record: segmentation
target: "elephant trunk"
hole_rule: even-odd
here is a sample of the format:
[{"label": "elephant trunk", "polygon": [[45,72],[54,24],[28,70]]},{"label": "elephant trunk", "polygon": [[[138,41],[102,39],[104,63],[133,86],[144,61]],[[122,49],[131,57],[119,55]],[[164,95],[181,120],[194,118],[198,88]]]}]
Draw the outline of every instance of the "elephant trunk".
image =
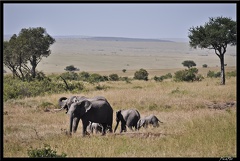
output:
[{"label": "elephant trunk", "polygon": [[119,122],[118,120],[117,123],[115,127],[114,132],[114,134],[118,126]]},{"label": "elephant trunk", "polygon": [[64,109],[66,105],[66,102],[63,102],[63,100],[67,100],[67,98],[65,97],[61,97],[58,101],[58,103],[61,108],[59,109],[54,109],[54,111],[60,111]]}]

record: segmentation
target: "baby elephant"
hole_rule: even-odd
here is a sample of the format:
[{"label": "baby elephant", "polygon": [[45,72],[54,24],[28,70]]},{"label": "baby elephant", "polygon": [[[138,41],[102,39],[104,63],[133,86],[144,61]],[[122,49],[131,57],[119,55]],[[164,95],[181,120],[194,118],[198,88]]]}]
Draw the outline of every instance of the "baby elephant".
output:
[{"label": "baby elephant", "polygon": [[92,134],[95,130],[95,133],[102,132],[103,128],[102,124],[89,121],[89,125],[87,127],[87,131],[90,131]]},{"label": "baby elephant", "polygon": [[152,124],[153,127],[158,127],[159,125],[159,123],[157,122],[164,123],[160,121],[155,115],[152,114],[150,115],[140,119],[139,120],[137,123],[137,127],[138,131],[142,126],[145,128],[149,127],[148,126],[148,124]]},{"label": "baby elephant", "polygon": [[[99,131],[101,133],[103,129],[103,125],[102,124],[89,121],[89,125],[87,126],[87,130],[88,132],[93,134],[94,130],[96,135]],[[111,134],[112,130],[111,132],[111,127],[107,125],[106,130],[106,132],[110,132]]]}]

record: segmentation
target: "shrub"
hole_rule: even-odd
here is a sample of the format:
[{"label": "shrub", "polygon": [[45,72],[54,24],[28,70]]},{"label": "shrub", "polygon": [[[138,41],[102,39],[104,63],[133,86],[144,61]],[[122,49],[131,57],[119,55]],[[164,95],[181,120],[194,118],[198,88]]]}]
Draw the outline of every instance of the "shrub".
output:
[{"label": "shrub", "polygon": [[154,77],[153,79],[158,82],[162,82],[165,78],[166,79],[172,78],[172,74],[170,73],[167,74],[159,77],[155,76]]},{"label": "shrub", "polygon": [[119,80],[119,76],[116,74],[110,74],[109,76],[109,80],[114,81],[118,81]]},{"label": "shrub", "polygon": [[221,72],[214,73],[216,72],[212,71],[209,70],[207,74],[207,77],[214,78],[220,77],[221,76]]},{"label": "shrub", "polygon": [[126,69],[123,69],[122,72],[125,73],[126,71]]},{"label": "shrub", "polygon": [[196,80],[197,75],[198,71],[198,69],[196,68],[190,68],[188,69],[182,70],[175,72],[174,80],[177,81],[192,81]]},{"label": "shrub", "polygon": [[159,77],[155,76],[154,77],[153,79],[157,82],[162,82],[163,81],[163,77]]},{"label": "shrub", "polygon": [[79,78],[79,80],[85,81],[89,81],[88,80],[90,76],[91,75],[87,72],[83,71],[84,72],[81,72],[78,74]]},{"label": "shrub", "polygon": [[89,80],[90,83],[103,82],[104,81],[104,77],[96,73],[94,73],[90,75]]},{"label": "shrub", "polygon": [[229,77],[236,77],[236,69],[235,71],[228,72],[225,74]]},{"label": "shrub", "polygon": [[149,81],[148,80],[148,73],[145,69],[141,68],[141,69],[135,72],[134,75],[134,79],[141,80]]},{"label": "shrub", "polygon": [[28,156],[32,158],[65,158],[67,155],[64,153],[60,154],[62,155],[57,155],[57,151],[56,150],[52,150],[50,146],[51,145],[45,144],[44,143],[44,147],[40,149],[32,149],[32,147],[29,147],[31,148],[27,150]]},{"label": "shrub", "polygon": [[73,72],[64,72],[66,73],[62,73],[60,76],[64,78],[66,80],[79,80],[79,75],[77,73]]}]

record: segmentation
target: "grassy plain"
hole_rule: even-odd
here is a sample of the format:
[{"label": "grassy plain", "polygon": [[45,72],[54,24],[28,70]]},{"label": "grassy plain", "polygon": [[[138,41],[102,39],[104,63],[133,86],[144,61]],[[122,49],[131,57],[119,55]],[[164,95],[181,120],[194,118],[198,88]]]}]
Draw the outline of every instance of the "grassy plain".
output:
[{"label": "grassy plain", "polygon": [[[70,137],[66,134],[66,130],[69,130],[69,116],[62,112],[51,112],[51,110],[58,107],[57,103],[59,98],[63,96],[70,97],[72,94],[68,92],[60,94],[49,95],[41,97],[27,98],[19,100],[11,100],[4,102],[3,113],[3,157],[28,157],[27,150],[31,147],[36,148],[40,148],[47,144],[57,151],[57,154],[66,153],[68,157],[218,157],[236,157],[237,153],[236,146],[237,137],[236,130],[236,105],[222,109],[217,109],[209,108],[211,104],[219,105],[218,104],[236,101],[236,77],[226,78],[226,85],[220,85],[220,78],[206,78],[199,82],[175,82],[169,79],[162,82],[156,82],[152,80],[146,81],[139,81],[135,80],[128,83],[123,81],[113,82],[101,82],[99,85],[106,88],[97,91],[94,87],[98,84],[85,84],[86,88],[92,90],[79,91],[79,95],[84,95],[88,97],[99,95],[106,97],[114,109],[114,113],[119,109],[135,108],[140,111],[141,116],[145,116],[149,114],[154,114],[164,123],[158,128],[139,129],[141,131],[119,134],[119,127],[116,133],[110,134],[109,132],[106,136],[94,135],[88,136],[84,138],[81,135],[81,121],[76,134]],[[64,68],[68,65],[74,65],[85,71],[91,72],[95,72],[106,75],[116,73],[122,76],[133,76],[134,71],[139,67],[147,69],[151,76],[157,75],[160,76],[169,73],[173,73],[182,68],[181,62],[187,57],[171,60],[161,61],[161,55],[157,56],[152,52],[154,56],[144,57],[144,51],[141,56],[140,50],[149,51],[153,50],[149,46],[144,48],[144,44],[141,45],[143,49],[140,49],[131,44],[118,47],[116,42],[110,45],[109,49],[103,48],[102,42],[95,42],[98,49],[91,49],[98,52],[111,51],[109,55],[97,54],[90,56],[83,54],[78,55],[77,47],[69,41],[69,45],[72,46],[72,52],[67,53],[64,45],[54,50],[51,56],[43,61],[42,68],[44,72],[64,72]],[[193,60],[198,64],[199,73],[205,75],[208,70],[219,71],[219,67],[216,67],[219,61],[218,57],[214,54],[214,60],[209,56],[198,56],[196,53]],[[127,53],[123,54],[124,60],[121,55],[114,56],[113,49],[120,53],[120,47],[124,50],[139,50],[140,55],[134,55],[132,60]],[[226,71],[236,71],[236,57],[228,55],[225,64],[227,62]],[[153,67],[148,58],[159,59],[158,63],[164,63],[157,68]],[[212,68],[200,68],[205,62]],[[184,50],[172,48],[174,52],[184,52]],[[81,45],[90,51],[90,47],[85,44]],[[81,56],[85,56],[86,62],[79,61],[78,59],[84,60]],[[113,128],[116,125],[114,114],[113,120]],[[126,73],[121,72],[123,68],[127,69]],[[200,58],[204,58],[204,62],[200,63]],[[143,62],[141,65],[138,63],[141,59]],[[110,62],[115,60],[120,60],[116,62]],[[171,46],[168,51],[171,53]],[[100,58],[104,58],[105,62]],[[135,60],[137,57],[139,61]]]}]

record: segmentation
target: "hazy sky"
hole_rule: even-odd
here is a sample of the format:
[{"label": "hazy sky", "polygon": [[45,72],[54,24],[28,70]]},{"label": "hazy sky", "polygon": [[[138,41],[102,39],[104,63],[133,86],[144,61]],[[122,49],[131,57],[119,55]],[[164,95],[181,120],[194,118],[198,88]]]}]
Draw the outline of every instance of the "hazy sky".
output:
[{"label": "hazy sky", "polygon": [[125,3],[112,4],[102,3],[74,3],[57,3],[35,4],[19,3],[17,4],[11,3],[3,5],[3,11],[4,17],[3,21],[4,25],[4,34],[18,34],[22,28],[37,27],[44,27],[51,36],[68,35],[99,36],[121,37],[138,38],[188,38],[188,31],[190,27],[203,25],[209,21],[209,17],[216,17],[218,16],[229,17],[236,21],[236,3],[205,3],[207,4],[201,3],[168,3]]}]

